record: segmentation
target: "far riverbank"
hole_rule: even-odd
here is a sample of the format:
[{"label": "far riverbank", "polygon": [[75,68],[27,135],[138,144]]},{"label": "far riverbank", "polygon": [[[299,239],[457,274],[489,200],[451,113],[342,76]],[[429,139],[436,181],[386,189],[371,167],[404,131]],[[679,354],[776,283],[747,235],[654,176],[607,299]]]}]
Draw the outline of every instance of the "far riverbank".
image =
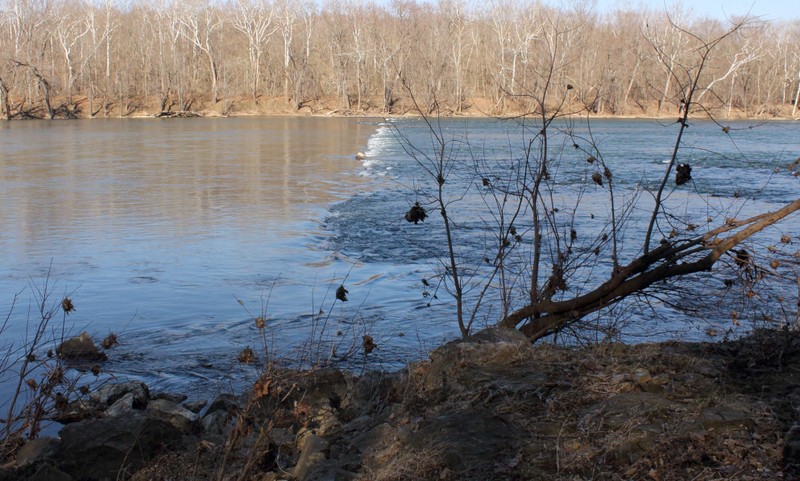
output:
[{"label": "far riverbank", "polygon": [[[191,110],[182,110],[171,107],[167,110],[161,110],[158,98],[131,98],[120,107],[117,103],[75,96],[71,101],[64,99],[54,99],[52,103],[57,106],[51,109],[54,119],[121,118],[153,118],[287,116],[352,117],[374,118],[379,117],[417,117],[423,114],[431,117],[454,118],[515,118],[522,117],[535,118],[541,115],[532,102],[522,100],[499,102],[484,98],[468,98],[459,109],[445,103],[437,104],[436,108],[422,111],[412,102],[399,100],[389,109],[376,107],[368,100],[360,110],[342,106],[338,99],[322,99],[305,101],[297,108],[280,97],[261,97],[254,101],[251,97],[223,99],[217,102],[201,101],[192,102]],[[652,103],[630,106],[614,111],[606,109],[601,110],[577,103],[555,106],[548,115],[552,115],[557,107],[563,117],[574,116],[607,119],[669,120],[679,116],[680,105]],[[725,107],[709,108],[705,106],[694,115],[698,118],[713,118],[720,121],[751,120],[755,121],[800,120],[800,111],[788,105],[775,105],[746,110]],[[48,119],[50,114],[44,105],[33,105],[23,112],[11,113],[11,120]]]}]

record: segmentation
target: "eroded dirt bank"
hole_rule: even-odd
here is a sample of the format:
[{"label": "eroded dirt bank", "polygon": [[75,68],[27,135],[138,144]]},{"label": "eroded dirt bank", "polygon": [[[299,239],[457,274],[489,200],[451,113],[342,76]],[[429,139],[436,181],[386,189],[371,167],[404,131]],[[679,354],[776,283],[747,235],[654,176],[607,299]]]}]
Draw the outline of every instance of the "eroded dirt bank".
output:
[{"label": "eroded dirt bank", "polygon": [[543,345],[533,347],[517,333],[487,331],[467,340],[452,342],[433,351],[429,361],[413,364],[398,373],[369,373],[359,376],[337,371],[296,372],[276,368],[265,374],[248,394],[223,397],[201,409],[196,416],[164,409],[166,400],[140,402],[123,413],[111,413],[128,424],[147,426],[148,415],[173,431],[162,429],[145,445],[120,446],[120,466],[104,466],[105,471],[92,471],[74,441],[74,431],[109,430],[110,414],[69,424],[47,453],[27,457],[25,467],[9,464],[0,479],[109,479],[115,469],[124,477],[140,480],[194,479],[321,480],[647,479],[651,480],[756,479],[799,479],[794,463],[800,460],[800,336],[790,332],[760,332],[741,340],[714,344],[668,343],[629,346],[615,344],[579,349]]}]

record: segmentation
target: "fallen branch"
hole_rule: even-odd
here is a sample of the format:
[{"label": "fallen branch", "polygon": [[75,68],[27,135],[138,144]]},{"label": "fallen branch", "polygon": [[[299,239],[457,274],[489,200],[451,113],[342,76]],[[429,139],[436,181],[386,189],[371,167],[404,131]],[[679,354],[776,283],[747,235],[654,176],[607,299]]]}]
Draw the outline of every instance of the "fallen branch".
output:
[{"label": "fallen branch", "polygon": [[[672,278],[710,270],[721,256],[755,234],[800,210],[800,198],[778,210],[758,215],[743,221],[731,221],[702,235],[673,244],[666,240],[657,248],[639,257],[620,269],[608,280],[590,292],[568,300],[554,302],[549,300],[527,305],[509,314],[499,325],[506,328],[519,328],[534,341],[565,328],[589,314],[612,305],[636,292],[641,292],[656,283]],[[719,235],[734,232],[723,239]]]}]

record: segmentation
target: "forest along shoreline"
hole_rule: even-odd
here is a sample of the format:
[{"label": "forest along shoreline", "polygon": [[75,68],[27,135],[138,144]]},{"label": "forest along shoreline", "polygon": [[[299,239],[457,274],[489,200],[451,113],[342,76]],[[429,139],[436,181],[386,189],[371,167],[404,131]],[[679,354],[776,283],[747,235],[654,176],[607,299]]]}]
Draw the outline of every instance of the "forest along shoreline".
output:
[{"label": "forest along shoreline", "polygon": [[[205,479],[327,480],[488,479],[796,479],[800,470],[800,336],[792,330],[760,330],[745,338],[714,343],[669,342],[633,345],[613,343],[577,348],[532,343],[518,331],[489,329],[432,350],[430,358],[393,373],[326,370],[297,371],[270,365],[248,392],[223,394],[206,402],[189,402],[179,393],[157,392],[137,381],[105,384],[58,408],[58,420],[65,424],[58,437],[43,437],[17,445],[0,463],[0,480]],[[60,349],[60,355],[79,363],[81,355],[101,364],[105,355],[113,356],[113,348],[101,352],[84,336]]]},{"label": "forest along shoreline", "polygon": [[[372,107],[357,109],[338,108],[336,99],[306,101],[301,108],[296,109],[281,98],[269,98],[254,102],[250,97],[214,103],[198,101],[194,110],[160,109],[157,99],[142,99],[136,103],[138,109],[128,112],[123,112],[112,109],[104,113],[95,113],[79,108],[74,110],[58,109],[52,119],[69,119],[160,118],[164,119],[181,118],[275,117],[356,117],[372,118],[391,117],[396,118],[405,117],[412,118],[421,117],[419,107],[409,100],[398,100],[391,109]],[[522,104],[498,109],[490,99],[471,98],[458,110],[444,103],[438,104],[435,110],[424,114],[447,118],[514,118],[535,115],[535,107],[527,108]],[[618,112],[598,111],[581,104],[573,104],[564,109],[577,115],[597,119],[624,119],[647,120],[677,119],[680,114],[680,105],[663,104],[660,108],[653,101],[653,105]],[[756,115],[740,109],[729,110],[721,107],[716,109],[708,109],[705,118],[712,118],[717,120],[800,121],[800,111],[792,113],[791,108],[766,111]],[[34,109],[29,115],[13,115],[5,120],[49,120],[46,111]],[[72,98],[75,105],[84,105],[90,101],[86,98]],[[226,107],[229,103],[236,107]]]}]

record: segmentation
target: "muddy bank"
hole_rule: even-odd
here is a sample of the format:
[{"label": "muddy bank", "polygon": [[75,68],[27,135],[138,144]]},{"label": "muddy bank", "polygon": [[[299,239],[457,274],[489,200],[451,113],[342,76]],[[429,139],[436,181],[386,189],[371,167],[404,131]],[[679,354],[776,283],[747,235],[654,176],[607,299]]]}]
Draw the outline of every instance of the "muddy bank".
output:
[{"label": "muddy bank", "polygon": [[[714,479],[796,479],[800,474],[793,463],[800,461],[800,336],[790,332],[759,332],[745,339],[721,343],[614,344],[578,349],[544,345],[531,347],[517,332],[489,332],[442,346],[431,353],[429,361],[412,364],[400,372],[353,374],[337,371],[300,372],[276,368],[267,371],[248,394],[223,396],[208,405],[181,405],[181,399],[156,398],[139,386],[113,400],[106,395],[104,411],[66,426],[58,439],[42,441],[3,465],[0,479],[113,479],[117,477],[139,480],[196,479],[320,480],[647,479],[657,480]],[[97,445],[109,451],[93,461],[84,456],[99,456],[89,440],[105,439]],[[119,411],[108,410],[124,398],[129,399]]]},{"label": "muddy bank", "polygon": [[[71,99],[55,97],[53,103],[58,106],[54,111],[55,119],[119,118],[166,118],[262,116],[382,117],[412,117],[419,116],[418,108],[410,98],[399,98],[388,110],[378,105],[367,102],[359,109],[342,107],[339,97],[311,99],[303,102],[296,108],[292,102],[288,103],[281,97],[261,97],[256,102],[249,96],[227,98],[214,103],[207,99],[199,99],[191,105],[192,111],[173,108],[162,110],[160,99],[144,97],[131,98],[124,109],[120,110],[112,100],[93,99],[96,105],[112,105],[111,109],[95,112],[87,97],[76,96]],[[425,112],[429,116],[474,118],[536,116],[534,107],[522,99],[510,99],[499,104],[492,99],[479,97],[465,98],[463,105],[458,109],[443,102]],[[586,105],[578,103],[550,106],[581,117],[614,119],[676,119],[680,114],[680,104],[665,104],[660,107],[653,101],[639,106],[631,106],[617,111],[599,110],[589,110]],[[704,112],[721,120],[798,120],[798,115],[785,105],[775,105],[755,110],[729,109],[725,107],[709,108]],[[10,120],[43,119],[49,118],[43,106],[35,106],[26,111],[12,114]]]}]

